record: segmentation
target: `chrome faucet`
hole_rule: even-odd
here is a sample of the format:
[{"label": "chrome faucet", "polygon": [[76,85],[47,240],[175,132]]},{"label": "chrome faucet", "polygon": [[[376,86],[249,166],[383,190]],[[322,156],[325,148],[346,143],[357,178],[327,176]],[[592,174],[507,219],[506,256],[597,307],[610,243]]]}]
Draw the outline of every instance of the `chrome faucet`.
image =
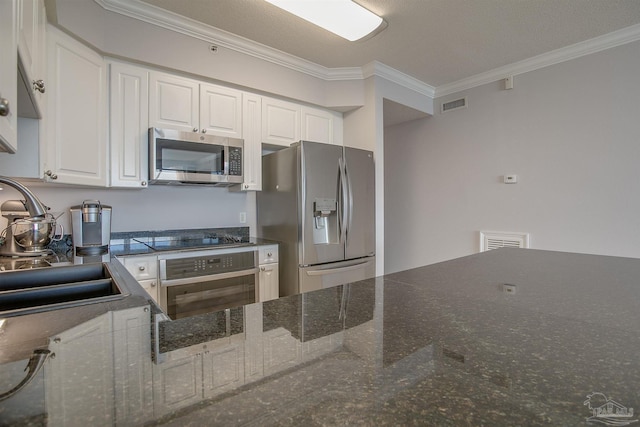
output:
[{"label": "chrome faucet", "polygon": [[25,207],[29,214],[31,218],[41,217],[46,215],[48,208],[28,189],[23,185],[16,181],[7,177],[0,176],[0,184],[3,183],[8,185],[14,188],[22,194],[25,198]]}]

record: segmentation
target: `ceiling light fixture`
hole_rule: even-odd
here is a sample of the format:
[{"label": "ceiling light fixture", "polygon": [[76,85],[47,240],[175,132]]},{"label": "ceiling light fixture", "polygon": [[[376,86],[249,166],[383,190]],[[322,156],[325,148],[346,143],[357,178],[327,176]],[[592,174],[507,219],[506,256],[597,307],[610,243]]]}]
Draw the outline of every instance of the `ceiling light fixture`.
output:
[{"label": "ceiling light fixture", "polygon": [[265,0],[268,2],[284,10],[351,41],[359,40],[375,31],[385,28],[386,24],[384,20],[358,4],[350,0]]}]

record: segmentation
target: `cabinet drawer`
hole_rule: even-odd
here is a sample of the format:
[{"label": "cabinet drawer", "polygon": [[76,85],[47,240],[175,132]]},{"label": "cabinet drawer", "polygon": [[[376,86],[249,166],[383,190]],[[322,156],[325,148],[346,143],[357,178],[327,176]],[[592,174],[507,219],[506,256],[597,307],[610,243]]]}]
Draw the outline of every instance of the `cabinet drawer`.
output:
[{"label": "cabinet drawer", "polygon": [[269,245],[265,246],[259,246],[259,264],[263,264],[276,263],[278,262],[278,245]]},{"label": "cabinet drawer", "polygon": [[157,266],[158,262],[156,256],[150,256],[138,257],[132,256],[134,257],[125,257],[123,260],[124,265],[127,269],[134,277],[138,281],[142,280],[157,279]]}]

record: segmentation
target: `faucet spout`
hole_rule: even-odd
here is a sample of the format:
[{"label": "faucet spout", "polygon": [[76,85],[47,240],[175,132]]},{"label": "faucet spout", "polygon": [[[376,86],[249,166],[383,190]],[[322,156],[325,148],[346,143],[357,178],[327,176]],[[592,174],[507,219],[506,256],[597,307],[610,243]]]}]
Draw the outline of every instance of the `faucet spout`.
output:
[{"label": "faucet spout", "polygon": [[0,176],[0,182],[8,185],[14,188],[22,194],[25,198],[25,207],[31,217],[41,217],[46,215],[48,208],[28,189],[23,185],[16,181],[8,177]]}]

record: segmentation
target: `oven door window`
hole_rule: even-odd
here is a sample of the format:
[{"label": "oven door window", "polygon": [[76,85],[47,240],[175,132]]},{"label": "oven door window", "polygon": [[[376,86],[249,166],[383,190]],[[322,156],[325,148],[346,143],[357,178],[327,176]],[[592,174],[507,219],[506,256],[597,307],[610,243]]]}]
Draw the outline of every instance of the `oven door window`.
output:
[{"label": "oven door window", "polygon": [[166,287],[167,297],[167,315],[174,320],[204,313],[219,311],[229,308],[241,306],[255,302],[255,274],[225,279],[204,281],[190,284],[172,286]]},{"label": "oven door window", "polygon": [[163,139],[156,139],[156,170],[161,171],[170,171],[184,173],[193,173],[215,175],[225,175],[224,145],[220,145],[178,141]]}]

